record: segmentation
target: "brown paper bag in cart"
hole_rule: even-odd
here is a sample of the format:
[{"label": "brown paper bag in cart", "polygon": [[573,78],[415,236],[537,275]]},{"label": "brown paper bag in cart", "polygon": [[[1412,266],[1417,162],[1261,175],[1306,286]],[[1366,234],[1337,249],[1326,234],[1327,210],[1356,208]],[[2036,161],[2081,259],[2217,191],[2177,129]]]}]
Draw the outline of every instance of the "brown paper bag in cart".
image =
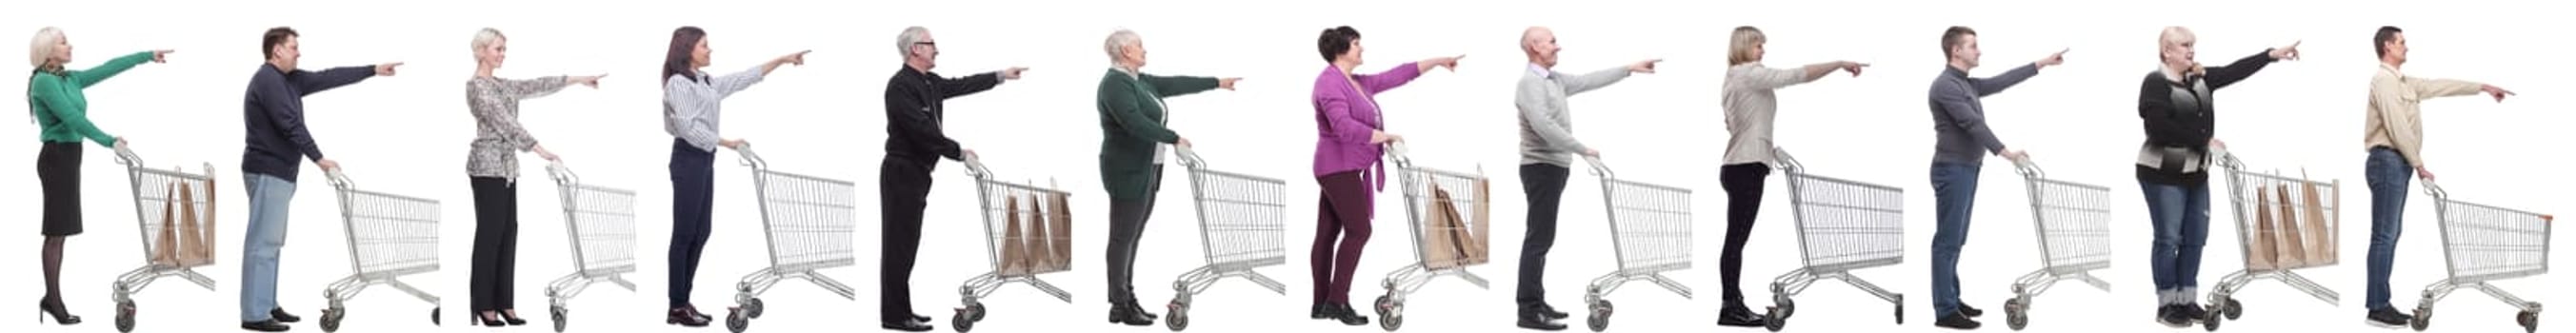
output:
[{"label": "brown paper bag in cart", "polygon": [[1472,204],[1472,237],[1465,251],[1467,255],[1466,261],[1470,264],[1479,264],[1488,263],[1490,256],[1490,202],[1489,181],[1480,177],[1475,183],[1471,200],[1475,200]]},{"label": "brown paper bag in cart", "polygon": [[1006,196],[1004,210],[1005,225],[999,251],[1001,260],[997,269],[998,273],[1005,275],[1017,275],[1026,274],[1028,270],[1025,242],[1020,225],[1022,216],[1019,198],[1015,196]]},{"label": "brown paper bag in cart", "polygon": [[2244,238],[2248,243],[2246,247],[2245,263],[2248,270],[2272,270],[2280,267],[2274,262],[2277,258],[2274,243],[2274,233],[2272,220],[2275,215],[2271,212],[2274,206],[2269,191],[2263,191],[2258,187],[2255,192],[2257,201],[2253,224],[2255,229],[2254,234]]},{"label": "brown paper bag in cart", "polygon": [[1050,194],[1048,224],[1049,232],[1048,236],[1052,248],[1051,255],[1056,268],[1071,268],[1072,251],[1072,224],[1073,214],[1070,209],[1068,194],[1060,193]]},{"label": "brown paper bag in cart", "polygon": [[2329,220],[2325,214],[2325,208],[2316,184],[2306,182],[2303,188],[2306,223],[2302,226],[2307,235],[2308,246],[2306,262],[2311,265],[2331,265],[2338,262],[2337,243],[2334,232],[2338,229],[2339,221]]},{"label": "brown paper bag in cart", "polygon": [[1033,194],[1025,199],[1029,206],[1025,219],[1022,243],[1027,268],[1032,272],[1046,272],[1054,268],[1054,256],[1051,252],[1050,235],[1047,230],[1044,218],[1049,217],[1037,195]]},{"label": "brown paper bag in cart", "polygon": [[1424,251],[1423,262],[1426,268],[1438,269],[1460,267],[1464,265],[1465,253],[1463,247],[1469,239],[1466,235],[1469,231],[1463,224],[1455,203],[1446,190],[1434,188],[1433,197],[1429,208],[1431,212],[1425,221],[1424,230],[1428,240],[1422,244]]},{"label": "brown paper bag in cart", "polygon": [[[213,220],[210,214],[199,214],[194,194],[186,183],[179,185],[179,199],[183,204],[180,209],[183,216],[179,222],[179,232],[181,236],[178,243],[180,249],[178,259],[180,264],[188,266],[202,265],[212,263],[213,257]],[[211,185],[208,189],[210,203],[212,198]],[[211,206],[204,209],[211,210]]]},{"label": "brown paper bag in cart", "polygon": [[2277,263],[2284,269],[2308,267],[2305,257],[2306,250],[2297,212],[2298,203],[2291,195],[2289,184],[2282,184],[2267,190],[2274,191],[2278,206],[2276,213],[2280,216],[2276,221],[2280,223],[2273,232],[2280,239]]},{"label": "brown paper bag in cart", "polygon": [[[177,207],[180,202],[176,200],[165,200],[164,208],[160,218],[160,231],[156,236],[154,246],[155,250],[151,257],[154,264],[166,266],[179,266],[178,249]],[[178,192],[177,185],[173,184],[165,189],[165,198],[176,198]]]}]

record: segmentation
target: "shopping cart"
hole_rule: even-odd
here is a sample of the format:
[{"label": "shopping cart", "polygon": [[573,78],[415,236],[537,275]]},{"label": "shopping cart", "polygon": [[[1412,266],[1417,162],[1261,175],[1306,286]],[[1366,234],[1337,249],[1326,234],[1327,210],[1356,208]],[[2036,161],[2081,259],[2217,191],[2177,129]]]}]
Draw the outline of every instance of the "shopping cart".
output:
[{"label": "shopping cart", "polygon": [[764,226],[770,266],[744,276],[737,284],[736,307],[727,310],[726,327],[736,333],[746,330],[750,320],[761,317],[766,306],[758,296],[777,284],[790,279],[803,279],[846,299],[855,300],[855,292],[849,287],[815,270],[846,267],[855,265],[853,242],[857,220],[855,204],[856,185],[852,182],[772,170],[746,143],[735,149],[743,165],[752,168]]},{"label": "shopping cart", "polygon": [[[177,168],[164,170],[149,168],[139,156],[121,145],[115,148],[119,164],[127,166],[137,208],[145,259],[144,265],[120,275],[114,286],[113,299],[117,306],[114,324],[119,332],[130,332],[136,325],[137,306],[132,296],[160,278],[175,277],[191,282],[210,291],[215,290],[214,280],[193,270],[214,263],[211,258],[201,263],[174,265],[158,261],[153,255],[163,250],[156,240],[163,230],[164,221],[180,217],[165,215],[167,205],[176,202],[208,209],[193,211],[198,221],[215,221],[215,198],[218,194],[214,191],[213,170],[211,164],[205,164],[204,174],[187,173]],[[173,188],[186,188],[187,193],[172,193]]]},{"label": "shopping cart", "polygon": [[2016,169],[2024,177],[2037,233],[2041,240],[2039,250],[2045,267],[2022,276],[2011,286],[2015,296],[2007,301],[2004,307],[2009,328],[2019,330],[2026,326],[2033,298],[2063,280],[2077,280],[2107,292],[2110,286],[2107,282],[2094,276],[2089,272],[2109,267],[2111,252],[2109,245],[2109,189],[2103,186],[2070,182],[2048,178],[2036,164],[2025,159],[2016,161]]},{"label": "shopping cart", "polygon": [[440,203],[434,200],[362,190],[339,169],[327,171],[330,183],[334,186],[341,209],[354,274],[335,281],[325,288],[329,307],[322,311],[321,323],[324,332],[336,332],[348,312],[343,304],[373,285],[387,285],[433,305],[431,316],[434,325],[439,321],[439,298],[400,280],[404,276],[434,272],[439,269],[439,237]]},{"label": "shopping cart", "polygon": [[1182,274],[1174,283],[1175,297],[1167,306],[1169,317],[1163,320],[1172,332],[1187,328],[1192,298],[1222,279],[1239,277],[1284,296],[1285,286],[1253,269],[1284,264],[1284,225],[1286,201],[1285,182],[1279,179],[1226,172],[1209,169],[1207,163],[1188,148],[1176,149],[1184,167],[1188,167],[1201,231],[1203,249],[1207,264]]},{"label": "shopping cart", "polygon": [[[1453,194],[1471,193],[1448,198],[1455,207],[1470,207],[1487,199],[1472,188],[1485,178],[1480,174],[1471,174],[1420,167],[1412,163],[1406,156],[1404,144],[1388,144],[1386,153],[1396,164],[1403,188],[1409,229],[1414,237],[1416,262],[1388,274],[1382,284],[1387,292],[1373,303],[1382,329],[1393,332],[1401,327],[1406,295],[1416,291],[1433,279],[1445,276],[1455,276],[1481,289],[1488,289],[1488,281],[1465,269],[1481,264],[1456,257],[1449,262],[1434,261],[1430,255],[1434,238],[1458,232],[1454,227],[1438,227],[1429,225],[1438,207],[1436,193],[1443,191]],[[1469,224],[1482,219],[1474,209],[1458,213],[1462,220],[1459,227],[1471,229],[1477,227]]]},{"label": "shopping cart", "polygon": [[1613,304],[1604,298],[1626,282],[1646,280],[1688,299],[1693,295],[1689,288],[1661,273],[1691,268],[1692,232],[1690,205],[1691,190],[1687,189],[1619,179],[1613,171],[1596,157],[1586,156],[1592,174],[1600,178],[1617,267],[1614,272],[1592,279],[1585,297],[1589,312],[1587,323],[1589,329],[1598,332],[1605,330],[1614,311]]},{"label": "shopping cart", "polygon": [[[2224,320],[2234,320],[2241,316],[2243,305],[2231,296],[2255,280],[2277,279],[2330,305],[2338,303],[2339,294],[2289,269],[2257,266],[2258,251],[2251,247],[2259,237],[2275,237],[2256,224],[2270,216],[2323,217],[2310,223],[2328,223],[2324,230],[2339,230],[2340,188],[2339,181],[2312,181],[2284,175],[2250,171],[2235,155],[2220,152],[2221,164],[2227,170],[2230,186],[2229,197],[2234,208],[2237,228],[2247,265],[2245,269],[2227,274],[2210,294],[2211,309],[2201,319],[2206,330],[2216,331]],[[2278,197],[2279,202],[2300,203],[2314,200],[2320,204],[2313,212],[2309,206],[2294,204],[2265,208],[2259,201],[2265,197]],[[2283,186],[2297,187],[2316,191],[2294,190],[2265,196],[2262,192]],[[2334,261],[2309,261],[2307,268],[2335,265]],[[2313,240],[2309,242],[2323,242],[2327,249],[2335,245],[2332,240]],[[2320,198],[2309,198],[2317,194]]]},{"label": "shopping cart", "polygon": [[1840,280],[1872,295],[1895,304],[1895,319],[1900,325],[1903,321],[1904,295],[1881,288],[1849,272],[1853,270],[1890,266],[1902,263],[1904,256],[1903,192],[1901,188],[1811,174],[1786,151],[1775,148],[1775,153],[1785,173],[1805,266],[1775,278],[1770,287],[1774,304],[1767,313],[1766,329],[1776,332],[1783,328],[1797,308],[1791,298],[1820,280]]},{"label": "shopping cart", "polygon": [[621,275],[635,271],[634,249],[635,245],[635,192],[583,183],[577,174],[559,162],[549,163],[548,172],[557,186],[564,215],[567,237],[571,243],[575,272],[556,279],[548,284],[549,314],[556,332],[563,332],[567,325],[567,303],[590,286],[600,283],[610,283],[632,292],[637,287]]},{"label": "shopping cart", "polygon": [[[1024,205],[1014,205],[1015,198],[1069,198],[1069,192],[1000,180],[977,159],[966,159],[967,173],[976,179],[982,215],[988,232],[988,256],[992,265],[992,271],[975,276],[963,282],[959,289],[963,305],[952,318],[952,327],[959,332],[970,331],[974,323],[979,322],[988,314],[986,306],[978,300],[987,297],[1005,285],[1016,283],[1024,283],[1069,304],[1071,300],[1071,294],[1039,278],[1041,274],[1069,271],[1071,264],[1048,268],[1053,265],[1028,265],[1037,267],[1014,267],[1005,260],[1006,245],[1023,240],[1010,238],[1011,224],[1016,217],[1047,216],[1056,212],[1041,210],[1035,202]],[[1059,242],[1070,241],[1065,239],[1054,239]]]},{"label": "shopping cart", "polygon": [[2464,288],[2478,290],[2520,310],[2515,321],[2529,332],[2536,332],[2542,304],[2517,297],[2487,282],[2540,275],[2548,271],[2548,252],[2552,216],[2455,200],[2431,181],[2426,181],[2424,188],[2437,200],[2447,269],[2450,277],[2427,286],[2411,321],[2412,328],[2421,332],[2428,326],[2434,304],[2457,289]]}]

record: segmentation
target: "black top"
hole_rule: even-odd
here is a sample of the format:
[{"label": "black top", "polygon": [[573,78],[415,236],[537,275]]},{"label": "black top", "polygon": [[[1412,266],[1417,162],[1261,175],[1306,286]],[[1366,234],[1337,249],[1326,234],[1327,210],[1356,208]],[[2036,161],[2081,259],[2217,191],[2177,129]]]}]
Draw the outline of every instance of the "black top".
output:
[{"label": "black top", "polygon": [[301,166],[299,157],[320,161],[324,156],[305,126],[302,98],[308,95],[359,82],[375,75],[374,66],[352,66],[327,69],[319,72],[302,70],[282,71],[273,65],[265,64],[254,75],[246,92],[245,109],[246,146],[241,160],[243,172],[277,177],[289,182],[295,182]]},{"label": "black top", "polygon": [[[2206,76],[2191,75],[2178,82],[2160,72],[2148,74],[2143,82],[2139,99],[2139,114],[2144,124],[2148,152],[2169,151],[2158,166],[2136,165],[2137,178],[2144,182],[2198,186],[2206,183],[2209,158],[2208,146],[2214,132],[2215,121],[2213,91],[2247,79],[2273,61],[2267,51],[2240,59],[2225,66],[2205,68]],[[2190,163],[2200,163],[2194,167],[2185,167]]]},{"label": "black top", "polygon": [[919,71],[905,65],[888,82],[884,98],[887,115],[887,133],[886,156],[891,159],[901,159],[935,165],[934,156],[955,160],[962,158],[960,145],[945,135],[943,129],[945,99],[968,95],[991,89],[1002,82],[997,73],[986,73],[960,78],[944,78],[935,73]]}]

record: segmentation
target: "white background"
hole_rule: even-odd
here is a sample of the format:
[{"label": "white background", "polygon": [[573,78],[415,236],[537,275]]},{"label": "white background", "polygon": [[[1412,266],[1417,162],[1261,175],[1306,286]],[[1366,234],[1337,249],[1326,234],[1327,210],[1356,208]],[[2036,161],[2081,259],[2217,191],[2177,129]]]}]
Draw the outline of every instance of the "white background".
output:
[{"label": "white background", "polygon": [[[867,2],[774,1],[510,2],[476,0],[433,3],[286,1],[83,1],[32,3],[7,12],[0,31],[27,33],[47,24],[68,30],[81,69],[136,50],[176,48],[170,64],[147,64],[89,91],[93,121],[128,139],[156,167],[212,163],[220,180],[239,186],[240,93],[259,62],[256,35],[281,24],[302,29],[306,69],[407,60],[399,74],[308,97],[309,122],[322,147],[368,189],[443,199],[445,270],[405,279],[446,297],[448,330],[468,331],[463,314],[473,220],[461,164],[473,129],[459,89],[474,69],[467,43],[477,27],[499,27],[512,38],[506,77],[610,73],[601,90],[578,88],[523,104],[525,125],[594,183],[639,190],[636,293],[604,286],[572,301],[574,331],[686,330],[661,324],[670,195],[655,76],[672,27],[695,24],[710,30],[719,75],[795,50],[814,50],[806,67],[786,68],[729,102],[724,136],[750,138],[778,169],[861,183],[857,266],[824,271],[861,291],[855,302],[794,280],[765,295],[770,310],[754,331],[861,329],[874,317],[878,250],[875,168],[882,151],[881,84],[901,63],[892,41],[902,26],[928,25],[945,50],[939,73],[959,77],[1008,66],[1031,66],[1028,78],[949,103],[948,131],[1009,179],[1049,182],[1076,193],[1078,251],[1074,271],[1045,277],[1077,295],[1071,305],[1015,285],[986,300],[993,312],[978,331],[1031,332],[1068,327],[1106,330],[1101,276],[1106,206],[1097,180],[1094,87],[1108,64],[1099,41],[1118,26],[1139,30],[1151,51],[1150,74],[1248,77],[1240,89],[1171,99],[1173,126],[1222,169],[1289,180],[1288,264],[1261,270],[1291,287],[1284,297],[1232,280],[1199,297],[1192,326],[1201,331],[1372,330],[1303,319],[1310,290],[1305,265],[1314,216],[1310,82],[1324,67],[1311,43],[1320,29],[1349,24],[1364,32],[1369,72],[1432,56],[1470,54],[1458,73],[1436,72],[1380,97],[1393,131],[1411,138],[1417,161],[1433,167],[1484,171],[1494,180],[1496,261],[1472,270],[1492,280],[1490,291],[1440,279],[1412,298],[1410,330],[1508,331],[1522,213],[1510,88],[1525,66],[1514,42],[1525,25],[1553,25],[1566,48],[1562,71],[1579,72],[1664,57],[1662,71],[1572,99],[1580,136],[1631,179],[1696,188],[1696,269],[1668,273],[1698,289],[1692,301],[1640,284],[1610,297],[1622,308],[1613,330],[1710,330],[1718,303],[1715,265],[1725,212],[1715,173],[1725,135],[1718,103],[1728,28],[1749,23],[1768,30],[1773,67],[1845,59],[1875,64],[1858,79],[1842,75],[1783,90],[1778,139],[1817,173],[1908,188],[1908,258],[1902,265],[1857,272],[1908,297],[1907,331],[1931,331],[1925,274],[1932,217],[1926,170],[1931,139],[1921,95],[1942,64],[1935,36],[1943,27],[1966,23],[1982,32],[1985,77],[2069,47],[2068,62],[1986,102],[1993,127],[2008,144],[2029,150],[2058,178],[2110,186],[2116,249],[2109,293],[2071,284],[2038,298],[2031,331],[2159,332],[2143,251],[2151,237],[2130,165],[2140,134],[2130,93],[2140,76],[2154,69],[2157,28],[2181,24],[2198,30],[2204,63],[2217,64],[2302,39],[2306,60],[2279,63],[2226,92],[2219,136],[2257,167],[2343,180],[2343,265],[2302,271],[2343,296],[2341,304],[2323,304],[2276,282],[2258,282],[2238,296],[2251,308],[2230,330],[2359,329],[2368,219],[2358,140],[2367,77],[2375,70],[2368,33],[2380,24],[2404,26],[2415,50],[2407,74],[2491,82],[2524,94],[2500,104],[2474,96],[2426,103],[2427,159],[2451,192],[2472,201],[2562,214],[2572,181],[2565,173],[2569,99],[2556,38],[2571,32],[2533,2],[2168,1],[2067,5],[2040,1],[1795,1],[1388,2],[1333,0],[1248,3],[1155,1]],[[88,235],[74,238],[64,276],[68,301],[91,323],[75,327],[8,325],[38,331],[106,331],[113,316],[107,291],[115,275],[138,264],[128,187],[107,149],[90,149],[84,162]],[[950,163],[939,170],[914,284],[915,308],[947,331],[956,283],[988,269],[970,178]],[[2039,267],[2019,179],[1998,161],[1986,170],[1974,232],[1961,265],[1965,301],[1998,311],[2012,278]],[[278,296],[314,330],[324,284],[350,274],[335,201],[319,170],[305,171]],[[737,277],[765,266],[749,170],[720,152],[717,221],[693,295],[701,309],[721,316]],[[220,264],[200,270],[220,282],[214,292],[170,280],[140,294],[143,331],[232,329],[245,197],[225,190]],[[1582,281],[1613,270],[1596,178],[1578,172],[1565,196],[1549,294],[1559,309],[1581,309]],[[572,271],[554,190],[532,161],[526,165],[517,303],[523,316],[545,326],[543,282]],[[1149,309],[1170,298],[1168,279],[1201,263],[1185,172],[1172,170],[1135,281]],[[1745,287],[1757,308],[1768,303],[1767,279],[1800,265],[1784,186],[1775,179],[1746,262]],[[1890,328],[1887,303],[1827,281],[1803,294],[1793,331],[1880,331]],[[2432,198],[2415,195],[2393,285],[2396,307],[2411,308],[2422,285],[2444,277]],[[1364,307],[1384,274],[1413,260],[1395,191],[1381,196],[1377,231],[1350,298]],[[345,329],[362,332],[431,331],[418,314],[431,307],[388,289],[354,299]],[[2434,331],[2512,330],[2511,309],[2474,292],[2443,303]],[[2241,263],[2228,200],[2214,190],[2212,230],[2200,281],[2208,289]],[[20,174],[0,206],[32,230],[40,203],[33,177]],[[34,256],[0,256],[13,287],[1,299],[38,298]],[[2531,301],[2567,301],[2573,296],[2544,277],[2499,283]],[[0,151],[0,165],[31,166],[37,145],[23,142]],[[0,137],[34,137],[31,125],[0,126]],[[36,238],[21,236],[0,247],[34,252]]]}]

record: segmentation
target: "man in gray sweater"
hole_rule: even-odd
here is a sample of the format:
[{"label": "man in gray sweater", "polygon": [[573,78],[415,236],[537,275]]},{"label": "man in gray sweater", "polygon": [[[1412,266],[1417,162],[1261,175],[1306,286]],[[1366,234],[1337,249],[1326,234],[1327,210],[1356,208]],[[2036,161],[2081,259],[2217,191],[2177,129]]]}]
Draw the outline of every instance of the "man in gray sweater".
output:
[{"label": "man in gray sweater", "polygon": [[2000,92],[2038,74],[2038,68],[2062,64],[2065,50],[1991,78],[1971,78],[1967,72],[1978,66],[1981,54],[1975,30],[1962,26],[1947,28],[1942,37],[1942,46],[1949,66],[1933,83],[1929,92],[1929,104],[1935,126],[1937,140],[1930,178],[1936,198],[1936,219],[1939,225],[1933,237],[1932,283],[1935,326],[1956,329],[1975,329],[1981,325],[1969,317],[1981,316],[1982,311],[1965,305],[1959,299],[1957,268],[1959,253],[1965,243],[1982,160],[1988,152],[2016,161],[2027,159],[2023,151],[2009,149],[1988,129],[1980,98]]},{"label": "man in gray sweater", "polygon": [[1569,75],[1553,71],[1560,50],[1552,31],[1543,27],[1531,27],[1525,31],[1520,44],[1531,65],[1519,82],[1515,103],[1519,112],[1522,160],[1519,171],[1528,203],[1527,232],[1521,254],[1516,297],[1516,327],[1552,331],[1567,327],[1555,321],[1570,315],[1555,310],[1544,302],[1542,281],[1546,255],[1554,242],[1557,208],[1570,173],[1571,154],[1578,152],[1588,157],[1598,157],[1598,151],[1584,145],[1571,136],[1572,121],[1566,102],[1567,97],[1603,87],[1621,81],[1632,73],[1653,73],[1656,60],[1641,61],[1621,68],[1614,68],[1577,75]]}]

